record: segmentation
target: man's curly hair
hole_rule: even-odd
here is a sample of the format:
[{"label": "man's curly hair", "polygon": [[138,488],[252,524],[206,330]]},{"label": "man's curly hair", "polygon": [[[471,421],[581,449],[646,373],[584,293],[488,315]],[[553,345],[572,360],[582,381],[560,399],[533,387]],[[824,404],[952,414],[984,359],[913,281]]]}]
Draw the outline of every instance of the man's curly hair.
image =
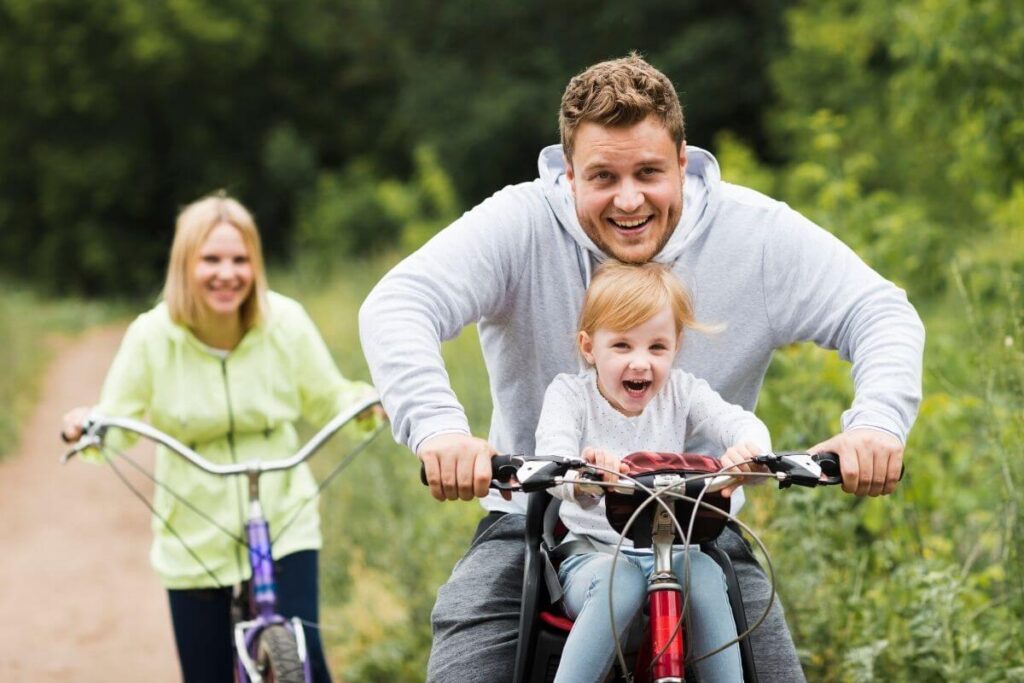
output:
[{"label": "man's curly hair", "polygon": [[559,115],[560,135],[565,155],[571,162],[576,132],[581,123],[591,122],[610,127],[628,127],[640,122],[652,114],[662,122],[679,148],[684,139],[684,122],[681,104],[670,80],[647,62],[635,51],[630,56],[593,65],[571,79],[562,97]]}]

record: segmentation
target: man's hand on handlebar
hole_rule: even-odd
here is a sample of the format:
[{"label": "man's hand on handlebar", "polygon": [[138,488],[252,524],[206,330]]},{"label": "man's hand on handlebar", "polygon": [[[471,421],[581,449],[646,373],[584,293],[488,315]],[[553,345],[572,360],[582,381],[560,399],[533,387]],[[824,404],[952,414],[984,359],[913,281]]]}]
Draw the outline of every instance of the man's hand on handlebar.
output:
[{"label": "man's hand on handlebar", "polygon": [[[423,465],[427,482],[435,499],[441,501],[461,499],[466,501],[484,497],[488,494],[492,475],[491,457],[497,453],[487,441],[467,434],[449,433],[428,438],[421,444],[417,454]],[[506,491],[503,496],[510,497]]]},{"label": "man's hand on handlebar", "polygon": [[832,451],[839,454],[843,482],[842,487],[845,492],[861,496],[871,496],[888,495],[896,489],[901,476],[904,447],[896,437],[878,430],[866,428],[855,428],[831,438],[811,448],[809,452]]},{"label": "man's hand on handlebar", "polygon": [[[733,474],[741,472],[770,472],[765,466],[757,464],[751,462],[754,457],[761,454],[762,449],[754,443],[744,442],[730,447],[721,457],[722,468],[731,468],[725,470],[724,474]],[[721,490],[722,497],[730,498],[734,490],[745,483],[756,485],[767,481],[760,477],[749,477],[743,482],[736,483]]]}]

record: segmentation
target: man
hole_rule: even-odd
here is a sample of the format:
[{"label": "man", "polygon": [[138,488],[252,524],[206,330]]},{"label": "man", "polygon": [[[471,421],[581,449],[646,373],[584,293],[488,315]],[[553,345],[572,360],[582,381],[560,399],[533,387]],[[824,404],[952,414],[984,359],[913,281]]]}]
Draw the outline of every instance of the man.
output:
[{"label": "man", "polygon": [[[842,417],[843,431],[813,448],[840,452],[846,491],[860,496],[890,494],[897,485],[905,439],[919,406],[923,327],[903,292],[871,270],[842,243],[783,204],[723,181],[711,154],[685,144],[681,106],[669,79],[636,55],[596,65],[570,80],[559,112],[562,144],[541,151],[537,181],[507,187],[465,214],[383,278],[359,311],[362,345],[397,438],[421,458],[434,498],[445,500],[480,498],[488,511],[468,552],[439,592],[433,615],[434,641],[428,672],[430,681],[508,681],[513,668],[523,564],[524,499],[504,499],[488,490],[491,453],[533,452],[535,430],[545,388],[556,374],[579,368],[573,341],[583,293],[595,265],[609,257],[636,263],[654,260],[671,265],[693,293],[698,321],[718,325],[718,333],[688,332],[676,364],[709,382],[725,399],[752,410],[774,348],[808,339],[851,360],[857,398]],[[488,440],[472,436],[463,410],[449,384],[438,345],[477,321],[495,406]],[[804,679],[779,604],[751,637],[759,673],[765,681]],[[750,621],[767,606],[768,582],[742,539],[729,528],[720,540],[736,567]]]}]

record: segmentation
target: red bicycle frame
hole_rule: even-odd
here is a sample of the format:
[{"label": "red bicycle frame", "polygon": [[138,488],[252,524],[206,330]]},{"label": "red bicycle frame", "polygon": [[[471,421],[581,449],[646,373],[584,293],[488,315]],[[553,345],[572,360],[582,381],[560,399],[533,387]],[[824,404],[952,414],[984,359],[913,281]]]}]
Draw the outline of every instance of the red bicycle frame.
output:
[{"label": "red bicycle frame", "polygon": [[672,549],[675,533],[672,517],[667,510],[659,506],[655,512],[652,528],[652,547],[654,555],[654,569],[648,584],[648,611],[649,619],[647,636],[637,655],[634,679],[636,683],[659,683],[682,682],[685,678],[685,650],[684,629],[681,622],[683,612],[682,595],[683,588],[672,567]]}]

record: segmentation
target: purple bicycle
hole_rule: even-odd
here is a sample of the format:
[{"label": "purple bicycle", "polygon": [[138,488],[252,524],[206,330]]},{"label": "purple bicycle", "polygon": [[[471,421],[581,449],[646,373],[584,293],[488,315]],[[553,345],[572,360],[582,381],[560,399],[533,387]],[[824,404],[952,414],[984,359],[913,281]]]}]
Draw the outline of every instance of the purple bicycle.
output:
[{"label": "purple bicycle", "polygon": [[[259,479],[262,474],[291,469],[304,462],[341,428],[380,402],[373,398],[337,415],[291,457],[272,461],[252,461],[227,464],[213,463],[172,437],[146,423],[132,419],[91,416],[84,426],[83,435],[63,457],[62,464],[85,449],[98,448],[113,466],[104,443],[105,435],[110,428],[128,430],[161,445],[203,471],[217,476],[246,476],[248,480],[248,514],[246,533],[249,560],[252,572],[247,613],[233,625],[233,638],[236,654],[236,680],[240,683],[310,683],[312,679],[303,622],[297,618],[289,619],[278,613],[273,569],[271,533],[259,499]],[[317,495],[380,432],[380,427],[343,459],[319,485]],[[277,532],[278,538],[290,522]],[[115,466],[118,476],[128,483]],[[313,495],[306,503],[316,499]]]}]

